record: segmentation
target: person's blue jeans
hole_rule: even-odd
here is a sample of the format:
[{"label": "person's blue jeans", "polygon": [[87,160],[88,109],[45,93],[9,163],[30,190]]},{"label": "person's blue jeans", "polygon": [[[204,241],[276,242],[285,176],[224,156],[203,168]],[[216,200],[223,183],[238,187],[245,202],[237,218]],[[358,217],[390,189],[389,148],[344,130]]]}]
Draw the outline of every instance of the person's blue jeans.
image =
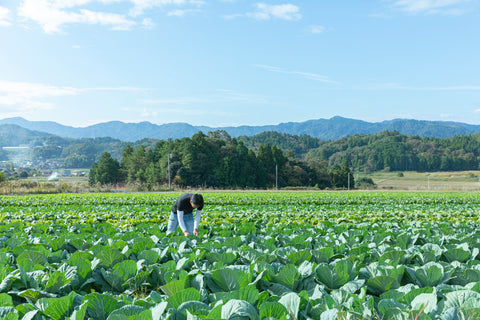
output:
[{"label": "person's blue jeans", "polygon": [[[177,214],[171,213],[171,214],[169,218],[166,235],[167,233],[167,235],[176,231],[176,230],[179,225],[178,218]],[[187,231],[191,234],[193,234],[194,224],[194,220],[193,213],[187,213],[189,214],[184,214],[184,221],[186,228]]]}]

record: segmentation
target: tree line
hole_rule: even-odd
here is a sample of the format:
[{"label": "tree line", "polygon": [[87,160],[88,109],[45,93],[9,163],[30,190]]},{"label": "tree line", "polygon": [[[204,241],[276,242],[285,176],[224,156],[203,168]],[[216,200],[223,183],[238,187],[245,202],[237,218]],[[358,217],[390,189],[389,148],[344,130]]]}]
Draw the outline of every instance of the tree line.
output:
[{"label": "tree line", "polygon": [[327,162],[316,158],[300,159],[274,145],[268,143],[259,145],[256,151],[245,146],[244,142],[230,136],[224,131],[216,131],[205,134],[200,132],[189,138],[160,140],[152,147],[141,146],[133,149],[129,144],[124,149],[120,161],[116,160],[110,153],[104,152],[98,161],[93,164],[89,177],[89,183],[94,184],[116,183],[122,182],[144,186],[149,189],[159,185],[165,185],[169,183],[184,187],[245,188],[267,188],[291,186],[291,187],[306,186],[323,188],[346,188],[355,184],[346,158],[341,164],[335,164],[329,168]]},{"label": "tree line", "polygon": [[[292,186],[317,186],[321,188],[346,188],[355,184],[351,172],[400,171],[426,172],[476,170],[480,170],[480,134],[465,135],[446,138],[437,138],[403,135],[396,131],[386,131],[375,134],[359,134],[332,141],[324,141],[304,135],[300,136],[273,132],[267,132],[251,137],[232,138],[224,131],[217,131],[206,134],[200,132],[190,138],[171,140],[147,140],[124,147],[114,178],[105,178],[95,174],[96,166],[105,165],[105,152],[92,168],[91,183],[107,183],[107,180],[139,184],[149,187],[168,183],[169,172],[171,183],[183,186],[200,186],[222,188],[264,188]],[[120,158],[112,155],[112,161]]]}]

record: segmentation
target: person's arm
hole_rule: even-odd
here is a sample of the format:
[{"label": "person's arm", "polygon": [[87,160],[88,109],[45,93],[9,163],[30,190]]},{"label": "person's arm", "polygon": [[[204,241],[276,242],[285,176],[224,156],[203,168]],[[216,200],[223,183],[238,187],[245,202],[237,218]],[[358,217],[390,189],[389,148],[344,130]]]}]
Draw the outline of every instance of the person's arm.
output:
[{"label": "person's arm", "polygon": [[194,230],[193,232],[195,236],[198,236],[198,229],[200,222],[202,211],[197,209],[194,222]]},{"label": "person's arm", "polygon": [[184,212],[182,211],[177,211],[177,216],[179,224],[180,227],[185,236],[189,235],[188,231],[186,230],[186,226],[184,220]]}]

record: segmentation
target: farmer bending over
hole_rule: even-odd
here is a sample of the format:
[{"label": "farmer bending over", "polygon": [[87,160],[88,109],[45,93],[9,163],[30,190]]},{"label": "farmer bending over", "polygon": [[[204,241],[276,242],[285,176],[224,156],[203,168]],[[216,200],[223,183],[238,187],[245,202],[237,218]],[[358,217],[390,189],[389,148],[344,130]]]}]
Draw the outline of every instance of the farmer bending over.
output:
[{"label": "farmer bending over", "polygon": [[[203,195],[197,194],[185,193],[178,197],[174,204],[172,208],[172,212],[169,219],[168,224],[167,231],[167,235],[171,233],[175,232],[179,224],[181,229],[185,236],[192,234],[198,237],[198,227],[200,222],[202,210],[204,205]],[[195,219],[194,220],[193,213],[193,209],[196,209]]]}]

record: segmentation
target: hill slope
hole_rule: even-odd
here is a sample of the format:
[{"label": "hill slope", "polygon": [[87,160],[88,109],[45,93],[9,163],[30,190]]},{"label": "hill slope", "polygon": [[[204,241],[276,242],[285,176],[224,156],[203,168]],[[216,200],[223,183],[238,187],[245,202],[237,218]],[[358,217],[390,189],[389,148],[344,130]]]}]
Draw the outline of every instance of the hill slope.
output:
[{"label": "hill slope", "polygon": [[0,147],[14,147],[26,144],[29,145],[35,144],[38,141],[41,145],[41,141],[49,135],[48,133],[30,130],[22,127],[18,125],[8,124],[0,125]]}]

